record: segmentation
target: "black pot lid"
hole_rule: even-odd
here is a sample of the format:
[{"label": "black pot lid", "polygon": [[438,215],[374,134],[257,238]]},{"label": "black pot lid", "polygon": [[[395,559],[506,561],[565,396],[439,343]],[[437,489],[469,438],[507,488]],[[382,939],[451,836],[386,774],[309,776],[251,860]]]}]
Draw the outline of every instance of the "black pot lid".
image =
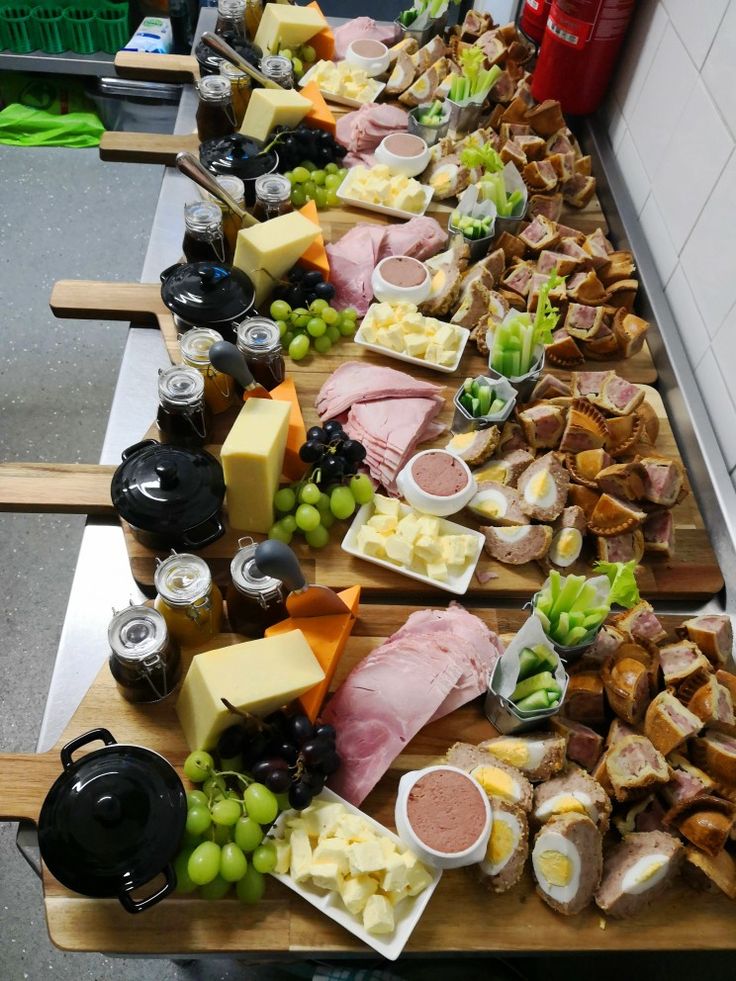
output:
[{"label": "black pot lid", "polygon": [[208,521],[218,513],[225,496],[225,487],[222,467],[216,458],[204,450],[192,450],[147,440],[126,449],[112,479],[111,494],[113,505],[120,516],[134,527],[169,537],[176,537]]},{"label": "black pot lid", "polygon": [[[232,32],[226,32],[222,34],[223,39],[247,61],[254,67],[258,69],[263,55],[262,49],[258,46]],[[213,74],[220,74],[219,69],[222,56],[210,48],[201,40],[195,48],[195,56],[200,66]]]},{"label": "black pot lid", "polygon": [[248,276],[239,269],[213,260],[177,264],[161,273],[162,282],[161,293],[163,301],[172,313],[197,326],[214,326],[242,319],[252,308],[255,294],[253,285]]},{"label": "black pot lid", "polygon": [[278,166],[278,153],[272,150],[261,154],[262,147],[259,142],[240,134],[232,134],[224,137],[208,140],[201,143],[199,153],[201,163],[215,175],[234,175],[245,181],[253,180],[262,175],[275,172]]},{"label": "black pot lid", "polygon": [[[61,753],[65,768],[46,796],[39,819],[39,841],[42,858],[53,875],[66,887],[88,896],[111,897],[149,882],[161,873],[175,856],[184,830],[187,808],[184,788],[174,768],[160,755],[143,747],[117,744],[107,730],[95,730],[68,744]],[[72,761],[70,752],[79,746],[101,738],[109,744]]]}]

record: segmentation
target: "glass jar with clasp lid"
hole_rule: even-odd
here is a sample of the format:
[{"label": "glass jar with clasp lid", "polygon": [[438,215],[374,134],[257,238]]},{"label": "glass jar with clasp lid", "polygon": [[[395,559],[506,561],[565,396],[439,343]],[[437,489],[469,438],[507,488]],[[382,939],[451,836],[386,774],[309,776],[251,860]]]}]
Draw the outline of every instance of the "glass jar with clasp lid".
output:
[{"label": "glass jar with clasp lid", "polygon": [[207,563],[198,555],[173,553],[170,557],[158,563],[153,582],[158,594],[154,604],[155,608],[165,619],[170,635],[183,647],[200,646],[220,632],[223,612],[223,602],[221,592],[213,580]]},{"label": "glass jar with clasp lid", "polygon": [[208,438],[211,430],[210,412],[205,403],[205,385],[203,375],[195,368],[175,365],[167,369],[160,370],[158,383],[159,405],[156,421],[160,442],[192,449],[203,447]]},{"label": "glass jar with clasp lid", "polygon": [[220,64],[220,74],[229,80],[231,85],[231,97],[236,126],[238,130],[243,121],[250,98],[252,89],[250,76],[236,66],[223,59]]},{"label": "glass jar with clasp lid", "polygon": [[269,391],[285,380],[285,365],[278,326],[273,320],[261,316],[248,318],[239,324],[237,330],[237,347],[244,356],[255,381]]},{"label": "glass jar with clasp lid", "polygon": [[225,262],[225,248],[222,211],[214,203],[207,201],[194,201],[186,204],[184,209],[185,232],[182,244],[182,250],[187,261],[192,262],[209,260]]},{"label": "glass jar with clasp lid", "polygon": [[293,65],[289,58],[279,55],[267,55],[262,58],[260,65],[260,69],[263,75],[277,83],[284,88],[294,88],[294,82]]},{"label": "glass jar with clasp lid", "polygon": [[108,630],[108,638],[111,651],[109,658],[109,667],[122,696],[130,702],[156,702],[168,696],[174,689],[178,681],[180,672],[180,657],[178,643],[171,637],[164,617],[154,609],[143,605],[134,605],[113,614]]},{"label": "glass jar with clasp lid", "polygon": [[231,630],[250,638],[261,638],[268,627],[287,618],[288,614],[285,604],[286,589],[281,580],[265,575],[255,564],[256,542],[249,538],[243,538],[238,541],[239,550],[232,560],[230,568],[231,580],[226,592],[227,611]]},{"label": "glass jar with clasp lid", "polygon": [[199,100],[196,116],[197,133],[200,142],[226,137],[234,133],[236,128],[232,104],[230,80],[220,75],[210,75],[201,78],[197,85]]},{"label": "glass jar with clasp lid", "polygon": [[[240,217],[223,202],[210,196],[211,200],[220,208],[223,219],[223,229],[225,241],[226,261],[231,264],[235,252],[237,235],[242,226]],[[214,177],[218,183],[241,209],[245,209],[245,186],[241,179],[233,175],[219,175]]]},{"label": "glass jar with clasp lid", "polygon": [[278,174],[266,174],[255,179],[255,194],[256,198],[253,210],[253,216],[259,221],[263,222],[293,211],[293,206],[291,200],[291,183],[285,176]]},{"label": "glass jar with clasp lid", "polygon": [[210,362],[209,351],[213,344],[223,340],[222,334],[211,328],[193,328],[179,337],[179,345],[183,362],[187,366],[200,372],[204,381],[204,396],[205,404],[213,414],[219,414],[241,403],[234,381],[230,376],[217,371]]},{"label": "glass jar with clasp lid", "polygon": [[218,15],[215,27],[215,33],[226,38],[234,36],[246,38],[246,24],[245,20],[247,0],[217,0],[217,7]]}]

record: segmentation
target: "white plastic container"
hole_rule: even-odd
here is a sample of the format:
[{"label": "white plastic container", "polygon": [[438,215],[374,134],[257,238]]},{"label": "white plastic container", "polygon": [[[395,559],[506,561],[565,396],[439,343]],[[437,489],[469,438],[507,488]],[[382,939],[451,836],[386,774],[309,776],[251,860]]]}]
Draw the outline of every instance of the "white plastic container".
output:
[{"label": "white plastic container", "polygon": [[[408,503],[418,510],[436,516],[445,517],[458,513],[477,493],[477,483],[466,463],[457,457],[443,450],[431,449],[422,451],[411,458],[397,476],[396,483],[400,493]],[[442,454],[450,458],[453,466],[461,468],[467,479],[466,485],[457,493],[450,495],[437,495],[429,493],[418,484],[412,472],[416,461],[431,454]]]},{"label": "white plastic container", "polygon": [[403,133],[392,133],[385,137],[376,149],[374,156],[377,162],[386,166],[395,174],[402,174],[408,177],[415,177],[422,173],[429,164],[430,152],[427,143],[422,137],[415,134]]},{"label": "white plastic container", "polygon": [[[456,767],[444,765],[437,765],[407,773],[400,779],[395,808],[395,823],[399,837],[426,864],[439,869],[452,869],[480,863],[485,857],[492,828],[492,813],[487,795],[479,783],[466,772]],[[463,851],[451,853],[438,851],[425,845],[414,831],[408,819],[407,806],[410,792],[417,780],[435,771],[448,771],[460,774],[471,782],[477,789],[484,804],[485,812],[485,822],[482,832],[473,844]]]},{"label": "white plastic container", "polygon": [[357,39],[350,43],[346,51],[345,60],[363,69],[371,78],[384,74],[388,69],[390,61],[389,51],[386,45],[376,39]]},{"label": "white plastic container", "polygon": [[[409,302],[418,306],[429,297],[431,290],[431,278],[428,267],[421,261],[409,256],[388,256],[380,261],[374,269],[371,280],[374,296],[379,302]],[[417,277],[423,271],[424,277],[421,283],[409,286],[400,286],[385,277],[393,264],[397,260],[410,265],[417,273]]]}]

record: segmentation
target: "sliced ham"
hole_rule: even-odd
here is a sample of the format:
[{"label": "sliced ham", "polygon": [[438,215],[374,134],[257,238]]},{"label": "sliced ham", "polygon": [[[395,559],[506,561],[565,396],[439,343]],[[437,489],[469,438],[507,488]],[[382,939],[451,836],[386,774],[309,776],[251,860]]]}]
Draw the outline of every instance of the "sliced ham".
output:
[{"label": "sliced ham", "polygon": [[356,806],[360,804],[419,730],[431,720],[447,714],[485,691],[488,674],[503,650],[498,637],[479,619],[454,602],[447,610],[424,610],[412,614],[400,630],[359,662],[334,695],[323,713],[324,721],[334,725],[337,731],[337,748],[342,760],[342,767],[330,780],[331,788]]},{"label": "sliced ham", "polygon": [[348,361],[339,365],[326,381],[317,396],[315,404],[322,421],[335,418],[348,410],[354,403],[396,398],[415,397],[434,399],[442,403],[442,387],[413,377],[405,373],[389,367],[363,362]]},{"label": "sliced ham", "polygon": [[385,137],[393,133],[407,131],[408,114],[405,110],[398,107],[385,104],[367,103],[356,111],[348,113],[337,120],[336,139],[347,148],[349,155],[347,166],[362,163],[370,166],[374,163],[373,152]]},{"label": "sliced ham", "polygon": [[398,41],[401,32],[399,27],[396,23],[378,22],[367,16],[362,16],[351,19],[346,23],[334,29],[334,36],[335,48],[333,57],[336,62],[344,59],[349,45],[355,40],[370,39],[380,41],[390,47]]}]

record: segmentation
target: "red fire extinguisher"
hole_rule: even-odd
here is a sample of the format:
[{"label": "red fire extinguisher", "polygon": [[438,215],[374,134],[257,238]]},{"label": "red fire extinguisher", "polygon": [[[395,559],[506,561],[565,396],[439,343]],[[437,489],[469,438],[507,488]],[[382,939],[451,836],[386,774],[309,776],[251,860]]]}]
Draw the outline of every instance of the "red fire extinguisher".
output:
[{"label": "red fire extinguisher", "polygon": [[519,28],[528,38],[536,44],[541,43],[552,0],[524,0],[519,19]]},{"label": "red fire extinguisher", "polygon": [[532,94],[536,100],[559,99],[564,112],[579,115],[587,114],[595,110],[604,96],[612,70],[635,4],[635,0],[553,0],[547,21],[538,59],[532,79]]}]

